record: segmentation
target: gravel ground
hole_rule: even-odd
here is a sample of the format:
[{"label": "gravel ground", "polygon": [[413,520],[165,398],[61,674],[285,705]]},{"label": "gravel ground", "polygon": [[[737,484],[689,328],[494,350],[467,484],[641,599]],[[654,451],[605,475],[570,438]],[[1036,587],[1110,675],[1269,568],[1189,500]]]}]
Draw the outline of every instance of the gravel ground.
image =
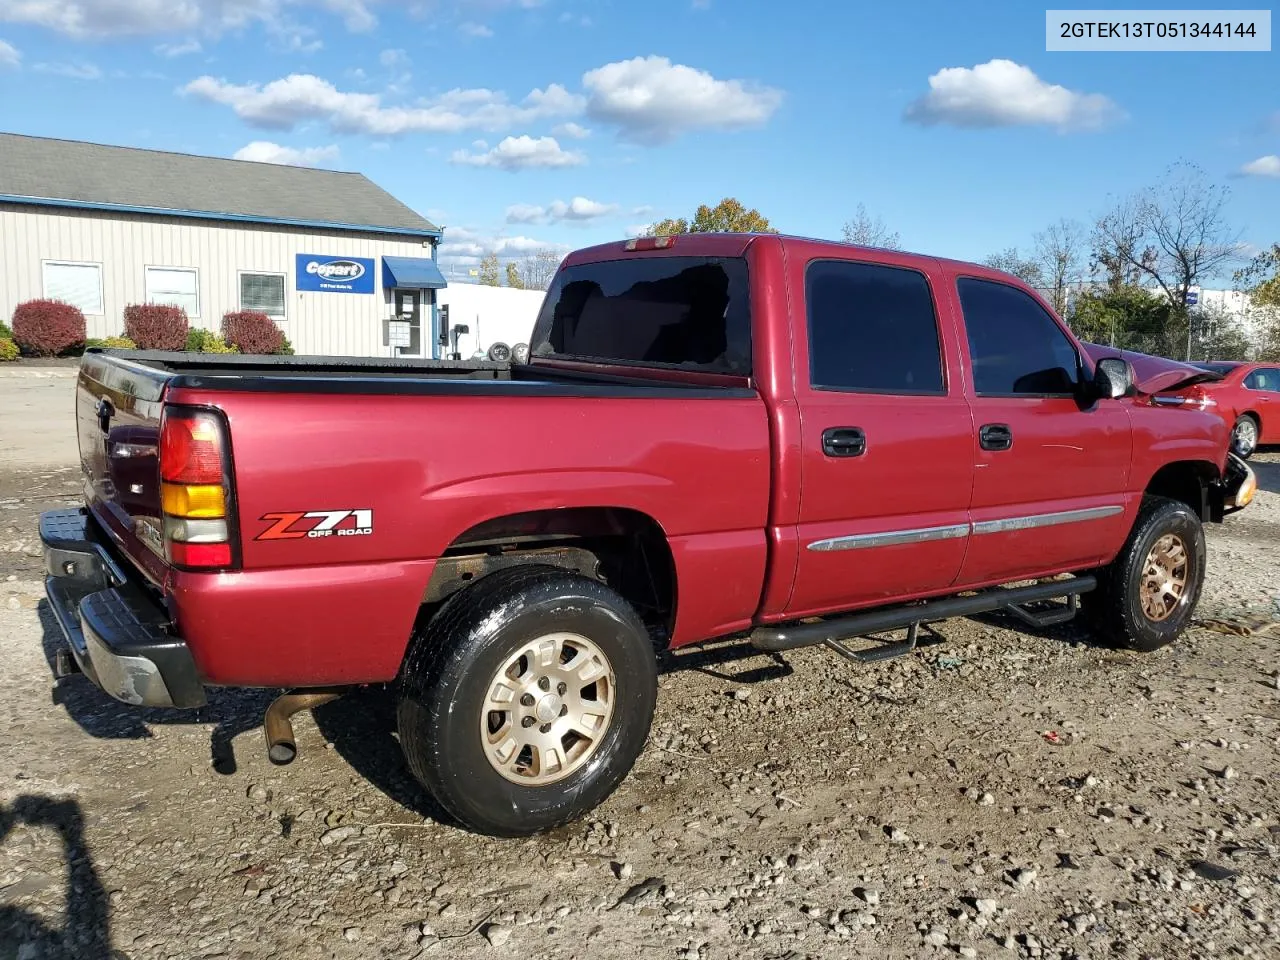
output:
[{"label": "gravel ground", "polygon": [[[33,517],[76,492],[75,469],[36,458],[33,464],[0,466],[0,649],[8,673],[0,704],[0,958],[407,958],[424,957],[627,958],[1030,957],[1061,958],[1280,957],[1280,634],[1233,635],[1200,626],[1173,648],[1148,656],[1100,648],[1074,623],[1031,634],[1002,617],[942,622],[911,657],[858,670],[817,649],[773,659],[728,644],[684,654],[665,662],[656,724],[648,749],[622,788],[590,818],[545,836],[517,842],[477,838],[435,821],[397,751],[387,695],[369,690],[298,718],[299,760],[287,769],[268,765],[259,720],[271,693],[220,691],[201,712],[136,711],[108,699],[79,677],[53,687],[48,663],[58,632],[42,600]],[[1280,591],[1273,560],[1280,535],[1280,456],[1268,452],[1255,460],[1264,488],[1254,506],[1210,530],[1210,575],[1200,617],[1259,629],[1280,619]]]}]

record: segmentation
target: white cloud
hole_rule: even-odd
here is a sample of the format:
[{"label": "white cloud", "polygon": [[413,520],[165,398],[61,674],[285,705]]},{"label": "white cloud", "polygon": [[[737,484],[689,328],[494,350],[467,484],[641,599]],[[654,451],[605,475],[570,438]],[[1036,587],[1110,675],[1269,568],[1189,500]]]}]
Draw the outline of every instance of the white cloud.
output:
[{"label": "white cloud", "polygon": [[527,223],[540,223],[546,221],[557,221],[583,223],[613,214],[618,210],[618,204],[606,204],[591,200],[582,196],[577,196],[568,202],[557,200],[545,207],[531,204],[516,204],[506,208],[506,222],[510,224]]},{"label": "white cloud", "polygon": [[460,32],[467,36],[475,38],[490,38],[494,36],[494,31],[486,25],[468,21],[461,24],[459,28]]},{"label": "white cloud", "polygon": [[546,216],[546,210],[543,206],[519,203],[507,207],[505,216],[506,222],[510,224],[527,223],[538,223],[544,220]]},{"label": "white cloud", "polygon": [[590,135],[590,130],[575,122],[570,121],[560,124],[553,128],[552,133],[560,137],[564,137],[572,139],[587,139]]},{"label": "white cloud", "polygon": [[472,154],[462,150],[455,151],[451,158],[453,163],[481,167],[493,167],[510,171],[529,168],[552,168],[578,165],[586,161],[582,154],[563,150],[557,140],[552,137],[533,138],[527,135],[516,137],[506,137],[495,147],[487,152]]},{"label": "white cloud", "polygon": [[191,31],[200,28],[214,30],[236,28],[254,21],[266,21],[273,18],[280,0],[124,0],[0,0],[0,20],[39,25],[78,39],[94,39],[112,36],[142,35]]},{"label": "white cloud", "polygon": [[646,216],[654,213],[654,208],[650,205],[646,204],[632,208],[631,214],[635,216]]},{"label": "white cloud", "polygon": [[928,78],[930,91],[907,107],[906,120],[924,125],[944,124],[973,128],[1025,125],[1048,125],[1062,130],[1098,128],[1123,114],[1107,96],[1077,92],[1042,81],[1030,68],[1006,59],[994,59],[971,68],[961,67],[944,68]]},{"label": "white cloud", "polygon": [[322,165],[336,160],[340,150],[334,145],[298,149],[281,145],[268,141],[253,141],[235,152],[233,159],[294,166],[312,167]]},{"label": "white cloud", "polygon": [[567,203],[557,200],[548,207],[548,213],[551,218],[557,220],[584,222],[607,216],[615,212],[618,208],[616,204],[606,204],[591,200],[582,196],[577,196]]},{"label": "white cloud", "polygon": [[626,138],[644,143],[663,143],[694,129],[737,129],[761,125],[769,119],[781,104],[784,95],[779,90],[738,80],[719,80],[707,72],[672,62],[666,57],[648,56],[608,64],[583,74],[583,84],[588,94],[587,112],[592,118],[617,125]]},{"label": "white cloud", "polygon": [[291,129],[304,121],[323,121],[336,132],[391,136],[408,133],[455,133],[471,129],[498,131],[520,124],[575,114],[581,110],[583,99],[557,84],[531,91],[519,105],[509,102],[503,93],[487,89],[456,89],[410,106],[383,106],[380,95],[338,90],[332,83],[312,74],[292,74],[264,85],[253,84],[238,85],[209,76],[198,77],[183,88],[184,93],[231,107],[240,118],[255,126],[271,129]]},{"label": "white cloud", "polygon": [[19,68],[21,61],[21,54],[15,47],[0,38],[0,68]]},{"label": "white cloud", "polygon": [[644,223],[628,225],[625,229],[625,235],[628,237],[638,237],[647,234],[652,225],[651,223]]},{"label": "white cloud", "polygon": [[[308,23],[314,21],[317,6],[341,18],[347,29],[357,33],[371,30],[379,23],[375,10],[378,6],[401,7],[418,16],[437,5],[415,0],[320,0],[316,5],[297,0],[0,0],[0,21],[35,24],[78,39],[100,39],[106,37],[155,35],[197,31],[214,35],[257,23],[278,29],[288,24],[291,11],[298,11]],[[448,5],[456,16],[480,6],[492,10],[508,7],[530,8],[540,4],[526,0],[487,0],[479,5],[475,0],[452,0]]]},{"label": "white cloud", "polygon": [[509,236],[496,235],[463,227],[448,227],[445,231],[439,254],[442,265],[468,267],[477,265],[482,258],[495,254],[502,260],[513,260],[536,253],[549,250],[562,256],[570,250],[567,246],[523,235]]},{"label": "white cloud", "polygon": [[102,76],[102,69],[91,63],[43,63],[35,63],[33,70],[38,72],[80,80],[99,80]]},{"label": "white cloud", "polygon": [[197,40],[193,38],[179,43],[163,43],[152,48],[157,55],[168,58],[174,58],[190,54],[202,52],[202,44]]},{"label": "white cloud", "polygon": [[409,57],[407,53],[404,49],[397,48],[382,50],[379,56],[379,61],[381,65],[388,68],[402,66],[409,63]]},{"label": "white cloud", "polygon": [[1275,178],[1280,178],[1280,155],[1273,154],[1261,157],[1243,165],[1240,172],[1245,175]]}]

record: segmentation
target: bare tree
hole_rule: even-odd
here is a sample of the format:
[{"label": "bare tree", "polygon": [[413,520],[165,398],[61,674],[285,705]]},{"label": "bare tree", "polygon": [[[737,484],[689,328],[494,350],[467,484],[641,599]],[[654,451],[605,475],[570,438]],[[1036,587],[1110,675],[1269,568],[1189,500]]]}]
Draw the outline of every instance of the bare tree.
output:
[{"label": "bare tree", "polygon": [[519,264],[519,276],[524,288],[534,290],[547,290],[564,255],[548,247],[525,257]]},{"label": "bare tree", "polygon": [[868,212],[864,204],[860,203],[856,209],[854,217],[845,223],[842,229],[843,237],[846,242],[863,246],[877,247],[896,250],[901,248],[900,235],[895,231],[890,230],[884,220],[878,216],[873,218]]},{"label": "bare tree", "polygon": [[1098,220],[1095,235],[1095,254],[1099,251],[1116,262],[1108,269],[1134,272],[1140,278],[1154,283],[1168,298],[1179,327],[1185,329],[1185,359],[1191,358],[1193,346],[1193,326],[1188,320],[1186,298],[1188,290],[1238,258],[1239,235],[1230,228],[1224,211],[1230,191],[1223,185],[1209,183],[1203,170],[1195,164],[1180,162],[1171,166],[1157,184],[1122,202]]},{"label": "bare tree", "polygon": [[1034,235],[1035,253],[1047,293],[1056,312],[1061,316],[1066,316],[1070,284],[1078,279],[1082,268],[1082,260],[1087,240],[1085,228],[1077,221],[1064,218]]},{"label": "bare tree", "polygon": [[1021,257],[1016,247],[1011,247],[1002,252],[989,256],[983,261],[985,265],[1012,275],[1020,279],[1027,284],[1037,289],[1043,289],[1045,285],[1040,264],[1034,260]]}]

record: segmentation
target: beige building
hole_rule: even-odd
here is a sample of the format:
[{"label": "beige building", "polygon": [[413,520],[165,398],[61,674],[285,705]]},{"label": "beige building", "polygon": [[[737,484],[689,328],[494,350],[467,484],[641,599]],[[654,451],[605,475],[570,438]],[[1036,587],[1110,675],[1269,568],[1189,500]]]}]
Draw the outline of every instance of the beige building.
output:
[{"label": "beige building", "polygon": [[310,169],[14,135],[0,133],[0,317],[7,319],[18,302],[49,297],[73,303],[85,313],[90,338],[121,334],[126,305],[147,302],[175,304],[186,309],[191,325],[217,330],[226,311],[260,310],[274,317],[299,354],[434,357],[446,350],[437,334],[437,292],[447,285],[434,259],[442,231],[360,174]]}]

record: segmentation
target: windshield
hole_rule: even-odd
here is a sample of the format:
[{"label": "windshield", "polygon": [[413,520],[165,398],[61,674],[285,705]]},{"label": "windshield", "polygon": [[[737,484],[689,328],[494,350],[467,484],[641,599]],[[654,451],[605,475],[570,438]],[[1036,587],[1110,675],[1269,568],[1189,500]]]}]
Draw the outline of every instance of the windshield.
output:
[{"label": "windshield", "polygon": [[531,356],[680,368],[746,376],[751,373],[749,303],[746,260],[735,257],[640,257],[582,264],[562,269],[549,289],[531,339]]}]

